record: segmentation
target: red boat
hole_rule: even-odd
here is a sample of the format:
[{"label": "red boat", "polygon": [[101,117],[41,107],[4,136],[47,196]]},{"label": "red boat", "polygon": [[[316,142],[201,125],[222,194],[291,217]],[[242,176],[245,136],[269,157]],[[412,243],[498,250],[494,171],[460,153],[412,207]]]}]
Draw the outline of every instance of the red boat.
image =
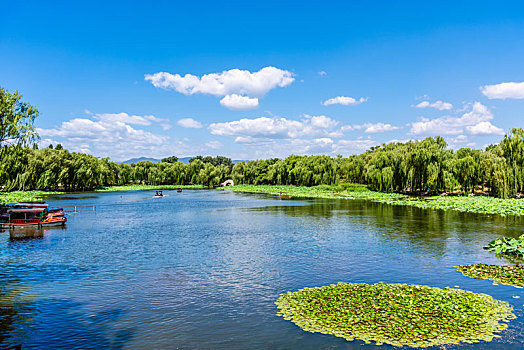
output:
[{"label": "red boat", "polygon": [[68,221],[62,208],[49,210],[48,205],[44,202],[38,201],[36,202],[21,202],[14,204],[6,211],[0,215],[0,228],[32,227],[55,226],[63,225]]}]

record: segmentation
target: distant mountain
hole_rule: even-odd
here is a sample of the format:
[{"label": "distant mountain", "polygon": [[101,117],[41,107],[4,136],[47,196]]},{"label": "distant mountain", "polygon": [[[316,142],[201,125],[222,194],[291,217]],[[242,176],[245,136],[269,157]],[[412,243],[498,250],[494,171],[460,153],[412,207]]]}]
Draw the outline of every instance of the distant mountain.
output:
[{"label": "distant mountain", "polygon": [[[129,164],[135,164],[140,161],[150,161],[154,163],[157,163],[161,161],[160,159],[151,158],[145,157],[141,157],[137,158],[133,158],[122,162],[120,163]],[[184,164],[188,164],[190,159],[194,157],[182,157],[184,158],[179,158],[178,161],[184,163]],[[235,164],[239,162],[246,161],[244,160],[232,160],[233,164]]]},{"label": "distant mountain", "polygon": [[120,163],[129,164],[135,164],[140,161],[150,161],[154,163],[157,163],[161,161],[158,159],[151,158],[145,157],[141,157],[139,158],[133,158],[122,162]]}]

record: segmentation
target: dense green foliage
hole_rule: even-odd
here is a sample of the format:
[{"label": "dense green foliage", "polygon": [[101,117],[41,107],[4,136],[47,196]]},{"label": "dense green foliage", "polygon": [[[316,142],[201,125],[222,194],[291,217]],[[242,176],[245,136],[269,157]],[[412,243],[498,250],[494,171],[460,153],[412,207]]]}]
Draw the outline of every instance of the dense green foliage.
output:
[{"label": "dense green foliage", "polygon": [[11,93],[4,89],[0,88],[0,146],[7,144],[28,145],[33,143],[37,137],[33,124],[35,119],[38,115],[38,110],[26,102],[21,101],[22,96],[17,92]]},{"label": "dense green foliage", "polygon": [[166,190],[189,189],[204,189],[203,185],[126,185],[122,186],[101,186],[96,188],[95,190],[101,192],[108,192],[125,191],[148,190]]},{"label": "dense green foliage", "polygon": [[215,166],[197,159],[188,164],[184,164],[180,162],[171,163],[167,162],[155,163],[148,161],[142,161],[131,165],[113,162],[106,158],[99,159],[93,156],[81,153],[73,153],[61,148],[48,148],[40,149],[15,146],[4,147],[4,155],[0,164],[0,184],[4,185],[7,190],[30,190],[37,189],[41,190],[54,189],[60,187],[67,191],[90,190],[100,186],[124,185],[133,184],[158,185],[178,185],[201,184],[208,186],[217,185],[229,177],[230,171],[226,165]]},{"label": "dense green foliage", "polygon": [[384,144],[359,155],[333,158],[326,156],[290,156],[285,159],[276,159],[260,160],[238,163],[233,167],[232,176],[236,184],[265,185],[295,185],[302,186],[331,185],[343,182],[367,184],[371,189],[384,192],[418,193],[463,191],[463,193],[486,192],[494,196],[508,198],[524,191],[524,130],[519,128],[506,135],[500,144],[488,147],[484,151],[465,148],[455,151],[448,149],[445,140],[440,137],[430,138],[420,141]]},{"label": "dense green foliage", "polygon": [[519,257],[524,257],[524,235],[522,235],[518,238],[506,237],[502,237],[492,241],[484,248],[498,255],[505,255]]},{"label": "dense green foliage", "polygon": [[449,344],[456,344],[460,342],[472,343],[482,341],[491,341],[495,334],[506,328],[505,322],[515,317],[508,303],[496,300],[488,295],[474,293],[457,289],[447,288],[443,289],[417,285],[387,284],[340,283],[336,285],[303,289],[281,295],[276,303],[279,309],[279,315],[294,323],[305,331],[330,334],[350,340],[359,339],[367,342],[374,341],[379,345],[383,343],[399,346],[424,347]]},{"label": "dense green foliage", "polygon": [[487,279],[498,283],[520,287],[524,287],[524,265],[506,266],[479,264],[474,264],[472,265],[462,265],[457,267],[460,272],[466,276],[478,279]]},{"label": "dense green foliage", "polygon": [[40,150],[36,147],[23,148],[36,139],[33,122],[39,111],[21,100],[19,94],[0,89],[0,115],[3,129],[0,129],[0,145],[11,144],[1,148],[0,183],[8,190],[46,190],[61,187],[66,190],[82,190],[93,189],[99,186],[132,185],[197,185],[214,186],[231,177],[236,184],[253,185],[285,185],[306,186],[335,185],[348,182],[367,185],[370,189],[382,192],[411,193],[424,193],[461,191],[465,193],[488,192],[492,195],[507,198],[524,192],[524,129],[513,129],[498,145],[488,146],[485,151],[464,148],[454,151],[449,149],[443,138],[437,137],[403,143],[392,143],[374,147],[362,154],[347,157],[311,156],[300,156],[292,155],[284,159],[255,160],[233,164],[230,158],[219,156],[193,157],[188,164],[181,163],[176,156],[165,158],[159,163],[144,161],[129,165],[112,162],[107,158],[100,159],[86,154],[68,152],[59,145]]}]

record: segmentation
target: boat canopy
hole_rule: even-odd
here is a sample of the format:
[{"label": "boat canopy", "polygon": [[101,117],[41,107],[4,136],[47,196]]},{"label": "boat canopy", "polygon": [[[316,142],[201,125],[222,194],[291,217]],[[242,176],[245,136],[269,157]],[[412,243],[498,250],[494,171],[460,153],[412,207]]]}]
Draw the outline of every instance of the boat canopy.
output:
[{"label": "boat canopy", "polygon": [[46,208],[25,208],[23,209],[11,209],[7,210],[7,213],[33,213],[38,212],[36,213],[44,212]]}]

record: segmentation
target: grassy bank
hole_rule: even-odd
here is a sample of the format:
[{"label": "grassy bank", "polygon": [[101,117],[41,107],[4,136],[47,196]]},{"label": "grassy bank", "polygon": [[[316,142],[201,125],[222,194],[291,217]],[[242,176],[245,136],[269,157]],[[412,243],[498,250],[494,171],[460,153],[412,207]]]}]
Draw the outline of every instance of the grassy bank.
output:
[{"label": "grassy bank", "polygon": [[388,204],[410,206],[427,209],[455,210],[465,212],[499,215],[524,215],[524,200],[512,199],[504,199],[489,197],[451,197],[445,196],[423,197],[410,197],[402,194],[377,192],[369,190],[366,186],[354,184],[345,184],[329,186],[325,185],[310,187],[286,186],[256,185],[239,185],[229,188],[234,191],[252,193],[263,193],[273,195],[279,195],[280,191],[284,194],[290,195],[294,198],[358,199],[370,200]]},{"label": "grassy bank", "polygon": [[95,189],[95,191],[103,192],[114,191],[124,191],[145,190],[175,190],[179,188],[184,189],[206,189],[208,188],[201,185],[126,185],[122,186],[101,186]]},{"label": "grassy bank", "polygon": [[51,195],[61,194],[61,192],[57,192],[35,191],[15,191],[11,192],[0,192],[0,204],[12,203],[17,202],[26,201],[43,200],[46,196]]}]

